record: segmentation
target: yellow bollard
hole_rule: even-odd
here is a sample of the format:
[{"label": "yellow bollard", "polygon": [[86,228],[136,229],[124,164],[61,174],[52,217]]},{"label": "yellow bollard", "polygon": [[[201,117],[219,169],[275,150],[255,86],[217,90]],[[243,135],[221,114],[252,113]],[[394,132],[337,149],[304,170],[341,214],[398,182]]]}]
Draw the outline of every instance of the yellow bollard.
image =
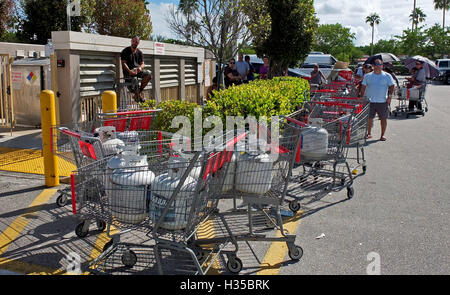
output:
[{"label": "yellow bollard", "polygon": [[56,123],[55,105],[55,101],[54,92],[50,90],[43,90],[40,95],[41,118],[42,138],[44,162],[45,184],[48,187],[52,187],[59,185],[58,160],[56,154],[56,134],[53,134]]},{"label": "yellow bollard", "polygon": [[117,96],[115,92],[113,91],[106,91],[102,93],[102,113],[117,113]]}]

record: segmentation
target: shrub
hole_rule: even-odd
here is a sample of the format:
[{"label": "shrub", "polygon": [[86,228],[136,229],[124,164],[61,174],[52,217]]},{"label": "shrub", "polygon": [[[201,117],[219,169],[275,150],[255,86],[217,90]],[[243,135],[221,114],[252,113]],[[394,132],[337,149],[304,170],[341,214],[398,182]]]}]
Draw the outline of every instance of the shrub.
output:
[{"label": "shrub", "polygon": [[[282,115],[287,115],[295,111],[301,107],[305,101],[309,100],[309,83],[305,79],[290,77],[278,77],[270,80],[256,80],[246,84],[231,87],[213,92],[213,96],[202,109],[202,123],[209,116],[217,116],[221,118],[225,129],[227,116],[241,116],[245,118],[252,115],[258,119],[262,116],[266,116],[269,121],[271,116]],[[170,127],[173,119],[177,116],[187,116],[191,122],[192,134],[194,134],[194,110],[201,106],[186,101],[174,100],[163,101],[157,106],[154,100],[148,100],[140,105],[144,108],[160,108],[162,110],[155,119],[153,129],[174,132],[179,130]],[[202,130],[203,135],[210,130]]]},{"label": "shrub", "polygon": [[309,100],[309,83],[305,79],[290,77],[277,77],[270,80],[256,80],[244,85],[234,86],[218,91],[213,92],[213,98],[207,102],[207,107],[217,111],[220,116],[224,120],[226,116],[254,116],[258,119],[261,115],[269,118],[276,115],[286,115],[292,113],[303,105],[303,102]]}]

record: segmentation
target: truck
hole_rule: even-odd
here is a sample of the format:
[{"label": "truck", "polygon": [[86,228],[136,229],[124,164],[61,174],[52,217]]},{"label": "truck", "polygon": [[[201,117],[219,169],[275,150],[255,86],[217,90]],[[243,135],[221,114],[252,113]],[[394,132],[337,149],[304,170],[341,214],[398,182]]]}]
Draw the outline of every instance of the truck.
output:
[{"label": "truck", "polygon": [[307,57],[304,62],[299,69],[299,71],[305,74],[310,75],[311,71],[315,70],[314,69],[315,64],[317,64],[324,75],[326,77],[328,77],[332,70],[334,65],[337,61],[335,57],[330,54],[322,54],[310,53]]},{"label": "truck", "polygon": [[439,80],[443,82],[444,84],[449,85],[450,83],[450,59],[440,59],[436,60],[436,66],[437,66],[439,71],[439,75],[437,78],[437,80]]}]

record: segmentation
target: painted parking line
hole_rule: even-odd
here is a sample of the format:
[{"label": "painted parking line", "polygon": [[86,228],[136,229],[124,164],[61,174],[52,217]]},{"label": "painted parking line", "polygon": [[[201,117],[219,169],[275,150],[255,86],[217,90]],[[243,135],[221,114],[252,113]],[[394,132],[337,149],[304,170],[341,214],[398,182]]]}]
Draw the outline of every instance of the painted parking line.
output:
[{"label": "painted parking line", "polygon": [[[48,202],[49,200],[57,191],[56,189],[45,189],[39,194],[24,212],[11,223],[0,235],[0,256],[2,256],[20,235],[30,221],[30,216],[35,216],[42,206]],[[60,271],[27,263],[0,257],[0,268],[18,273],[29,274],[58,274]]]},{"label": "painted parking line", "polygon": [[[44,175],[44,162],[42,154],[42,150],[25,149],[11,148],[0,147],[0,170],[14,172],[34,174]],[[76,166],[65,159],[62,154],[58,159],[58,167],[59,175],[64,177],[68,177],[72,171],[76,170]],[[65,157],[70,158],[70,155]]]},{"label": "painted parking line", "polygon": [[[256,274],[261,275],[278,275],[280,271],[282,264],[285,260],[286,255],[288,252],[286,242],[273,242],[270,246],[267,252],[261,265],[261,270]],[[298,211],[294,216],[286,220],[283,226],[286,231],[287,229],[290,234],[295,234],[295,233],[300,222],[303,211]],[[281,233],[278,231],[275,237],[282,237]]]},{"label": "painted parking line", "polygon": [[[212,219],[208,219],[200,225],[197,232],[197,236],[198,240],[214,239],[215,237],[214,222]],[[220,269],[219,257],[216,257],[212,263],[213,263],[210,267],[207,272],[207,275],[219,275],[221,274]],[[215,245],[204,245],[205,248],[210,248],[214,246]],[[209,266],[211,262],[210,261],[205,263],[205,267]],[[213,254],[212,257],[215,257],[215,254]]]}]

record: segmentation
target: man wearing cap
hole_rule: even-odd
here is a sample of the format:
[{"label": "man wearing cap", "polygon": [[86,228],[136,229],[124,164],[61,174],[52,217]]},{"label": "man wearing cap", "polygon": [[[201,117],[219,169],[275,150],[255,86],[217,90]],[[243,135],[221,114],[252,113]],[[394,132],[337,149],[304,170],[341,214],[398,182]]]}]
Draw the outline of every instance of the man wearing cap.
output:
[{"label": "man wearing cap", "polygon": [[322,77],[325,81],[326,79],[326,78],[322,72],[320,70],[318,64],[314,64],[314,71],[311,71],[310,76],[311,74],[311,78],[310,83],[312,84],[316,84],[318,85],[322,84]]},{"label": "man wearing cap", "polygon": [[389,115],[389,107],[394,89],[394,81],[391,75],[383,71],[383,63],[380,59],[376,59],[373,65],[373,72],[366,74],[362,82],[360,96],[369,98],[370,105],[370,110],[368,126],[368,132],[367,139],[372,138],[371,132],[373,123],[373,120],[377,113],[380,120],[381,126],[381,134],[380,141],[386,141],[385,134],[387,126],[387,119]]}]

